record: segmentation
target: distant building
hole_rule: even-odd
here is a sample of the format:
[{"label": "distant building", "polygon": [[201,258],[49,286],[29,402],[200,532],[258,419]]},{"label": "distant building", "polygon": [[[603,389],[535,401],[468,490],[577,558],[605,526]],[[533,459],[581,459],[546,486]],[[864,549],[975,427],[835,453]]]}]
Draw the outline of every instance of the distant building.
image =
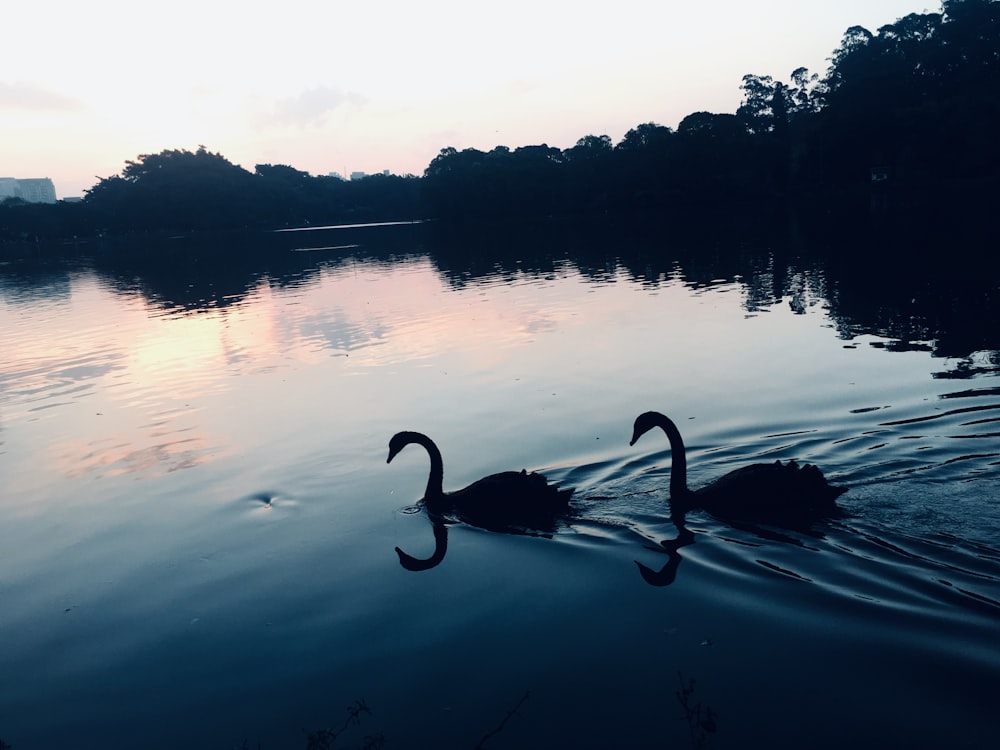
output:
[{"label": "distant building", "polygon": [[0,201],[4,200],[4,199],[18,196],[19,191],[18,180],[11,178],[0,178]]},{"label": "distant building", "polygon": [[[363,179],[371,175],[367,173],[362,171],[356,171],[350,173],[350,180],[358,180]],[[384,176],[390,176],[390,170],[386,169],[379,173]]]},{"label": "distant building", "polygon": [[9,198],[19,198],[27,202],[38,203],[53,203],[57,201],[54,185],[50,178],[38,178],[22,179],[6,177],[0,177],[0,201]]}]

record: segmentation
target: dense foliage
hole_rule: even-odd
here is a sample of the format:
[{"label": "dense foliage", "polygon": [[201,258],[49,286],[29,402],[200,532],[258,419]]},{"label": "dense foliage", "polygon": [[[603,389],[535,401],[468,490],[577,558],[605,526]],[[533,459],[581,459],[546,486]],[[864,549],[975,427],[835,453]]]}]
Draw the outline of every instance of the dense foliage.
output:
[{"label": "dense foliage", "polygon": [[698,204],[805,196],[821,198],[877,194],[922,205],[948,198],[988,205],[999,193],[1000,145],[994,134],[1000,111],[1000,0],[943,0],[941,13],[911,14],[873,32],[857,25],[847,30],[824,77],[799,67],[785,83],[764,75],[743,76],[744,103],[732,114],[697,112],[684,117],[676,130],[653,123],[638,124],[615,145],[607,135],[586,135],[567,150],[541,145],[490,150],[444,148],[428,165],[422,178],[381,175],[348,182],[335,177],[316,177],[284,165],[261,164],[251,173],[202,147],[195,152],[171,150],[129,161],[120,175],[102,179],[79,204],[39,205],[10,200],[0,205],[0,240],[63,237],[101,232],[182,231],[436,217],[467,220],[685,208]]},{"label": "dense foliage", "polygon": [[417,218],[419,211],[419,178],[379,174],[348,182],[337,177],[315,177],[285,165],[258,164],[253,174],[201,146],[197,151],[169,150],[128,161],[121,174],[100,180],[80,203],[34,204],[11,200],[0,205],[0,240],[27,238],[65,238],[106,232],[117,233],[142,231],[182,232],[227,229],[256,228],[269,229],[313,223],[359,222],[388,218],[399,219]]},{"label": "dense foliage", "polygon": [[997,195],[1000,170],[1000,144],[994,135],[1000,109],[1000,3],[995,0],[944,0],[941,13],[911,14],[872,33],[858,25],[847,30],[824,77],[799,67],[785,84],[769,76],[747,75],[742,79],[743,103],[735,114],[694,113],[682,119],[676,131],[652,122],[635,127],[614,147],[606,136],[587,136],[563,152],[543,145],[513,151],[500,147],[490,151],[443,149],[426,170],[423,193],[431,215],[472,218],[530,211],[558,214],[577,211],[683,207],[708,201],[770,199],[780,196],[869,196],[873,189],[915,203],[948,197],[961,200]]}]

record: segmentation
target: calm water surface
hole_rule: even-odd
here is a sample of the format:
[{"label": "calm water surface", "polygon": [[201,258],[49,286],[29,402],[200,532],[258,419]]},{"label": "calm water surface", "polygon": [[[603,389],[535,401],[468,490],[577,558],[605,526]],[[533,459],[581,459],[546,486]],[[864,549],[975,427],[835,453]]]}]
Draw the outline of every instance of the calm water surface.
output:
[{"label": "calm water surface", "polygon": [[[851,288],[820,261],[758,253],[740,272],[712,273],[664,250],[646,264],[622,241],[578,257],[573,246],[550,246],[544,256],[464,264],[403,231],[371,253],[363,235],[314,232],[287,239],[247,273],[180,251],[147,268],[87,255],[65,260],[12,256],[0,269],[0,737],[16,750],[39,748],[304,747],[306,730],[340,726],[352,701],[363,698],[371,710],[345,744],[381,731],[387,747],[472,747],[529,693],[490,747],[690,747],[691,740],[675,695],[681,673],[717,716],[712,747],[988,747],[1000,736],[996,709],[1000,686],[1000,357],[990,348],[943,352],[937,336],[899,338],[879,314],[862,320],[845,307]],[[681,531],[666,518],[670,453],[660,432],[628,447],[633,417],[650,408],[672,415],[686,438],[693,487],[754,460],[795,459],[819,464],[832,482],[848,486],[846,517],[799,529],[732,525],[692,512]],[[442,564],[417,574],[401,568],[393,547],[426,557],[434,547],[431,525],[417,503],[427,479],[427,455],[413,446],[386,466],[387,440],[402,428],[427,432],[444,452],[446,489],[503,469],[535,468],[574,490],[572,515],[552,534],[514,535],[454,525]],[[636,561],[660,575],[643,578]]]}]

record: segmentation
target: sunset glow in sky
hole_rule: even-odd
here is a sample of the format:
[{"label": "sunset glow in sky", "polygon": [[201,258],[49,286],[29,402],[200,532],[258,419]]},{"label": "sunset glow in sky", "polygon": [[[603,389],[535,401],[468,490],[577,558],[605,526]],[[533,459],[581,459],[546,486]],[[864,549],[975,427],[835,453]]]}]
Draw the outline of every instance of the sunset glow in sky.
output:
[{"label": "sunset glow in sky", "polygon": [[360,171],[420,174],[441,149],[546,144],[564,149],[586,134],[607,134],[617,143],[630,128],[649,121],[675,128],[683,117],[695,111],[732,112],[740,105],[742,75],[749,73],[785,80],[800,65],[822,75],[846,28],[859,24],[873,31],[910,13],[938,12],[941,5],[910,0],[844,0],[819,4],[774,0],[755,3],[625,0],[612,3],[511,0],[491,4],[454,0],[343,2],[292,0],[266,5],[213,0],[136,3],[132,0],[92,0],[86,3],[15,3],[4,10],[4,38],[0,54],[0,177],[51,177],[59,198],[79,195],[141,154],[203,146],[252,171],[256,163],[286,164],[313,174]]}]

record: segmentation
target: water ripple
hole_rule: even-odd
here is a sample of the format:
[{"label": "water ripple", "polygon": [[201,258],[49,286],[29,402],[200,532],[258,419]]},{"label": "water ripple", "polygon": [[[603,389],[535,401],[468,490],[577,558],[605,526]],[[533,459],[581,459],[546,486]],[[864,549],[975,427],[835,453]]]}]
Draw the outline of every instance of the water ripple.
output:
[{"label": "water ripple", "polygon": [[888,426],[905,425],[942,419],[954,416],[960,414],[997,409],[1000,409],[1000,404],[991,404],[955,409],[932,415],[928,415],[880,423],[884,426]]}]

